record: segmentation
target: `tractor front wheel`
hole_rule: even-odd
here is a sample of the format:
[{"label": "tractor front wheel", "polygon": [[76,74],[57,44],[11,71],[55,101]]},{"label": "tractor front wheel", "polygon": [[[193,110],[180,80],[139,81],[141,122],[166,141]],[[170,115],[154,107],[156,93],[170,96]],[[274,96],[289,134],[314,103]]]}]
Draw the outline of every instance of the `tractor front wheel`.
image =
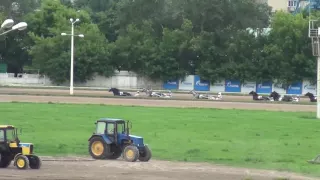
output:
[{"label": "tractor front wheel", "polygon": [[140,152],[139,161],[146,162],[150,160],[152,156],[152,155],[151,151],[147,145],[145,145],[144,150],[141,154]]},{"label": "tractor front wheel", "polygon": [[42,164],[41,160],[38,156],[34,155],[29,155],[28,157],[27,155],[30,164],[30,168],[33,169],[40,169],[40,168]]},{"label": "tractor front wheel", "polygon": [[138,160],[139,156],[139,151],[137,147],[132,145],[129,145],[128,147],[127,145],[123,151],[123,157],[126,161],[130,162],[134,162]]},{"label": "tractor front wheel", "polygon": [[15,159],[14,161],[14,165],[19,169],[27,169],[29,166],[29,161],[27,157],[23,155],[18,155]]},{"label": "tractor front wheel", "polygon": [[89,145],[89,152],[91,156],[95,159],[104,159],[106,158],[105,154],[107,145],[103,139],[102,137],[94,137],[90,140]]},{"label": "tractor front wheel", "polygon": [[12,160],[9,156],[7,156],[4,154],[0,154],[0,168],[7,168],[10,164]]}]

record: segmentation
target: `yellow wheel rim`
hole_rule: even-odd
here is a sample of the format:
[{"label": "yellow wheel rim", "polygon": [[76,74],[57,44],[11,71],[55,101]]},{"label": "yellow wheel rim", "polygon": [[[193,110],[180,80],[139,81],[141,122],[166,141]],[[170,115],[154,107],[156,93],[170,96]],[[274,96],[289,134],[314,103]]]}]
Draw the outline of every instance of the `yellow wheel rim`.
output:
[{"label": "yellow wheel rim", "polygon": [[134,151],[130,149],[126,152],[127,159],[128,158],[130,159],[134,157]]},{"label": "yellow wheel rim", "polygon": [[96,141],[92,144],[91,149],[92,153],[96,156],[99,156],[103,154],[104,148],[103,144],[99,141]]},{"label": "yellow wheel rim", "polygon": [[17,161],[17,165],[19,168],[23,168],[25,165],[25,160],[21,159],[18,159]]}]

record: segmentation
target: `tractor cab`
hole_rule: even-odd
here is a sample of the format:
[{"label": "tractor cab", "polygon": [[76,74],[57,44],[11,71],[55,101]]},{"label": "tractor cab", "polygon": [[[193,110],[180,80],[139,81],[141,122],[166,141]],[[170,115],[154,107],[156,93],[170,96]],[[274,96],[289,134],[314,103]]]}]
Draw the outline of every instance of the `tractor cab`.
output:
[{"label": "tractor cab", "polygon": [[132,126],[131,122],[120,119],[102,118],[103,119],[99,119],[96,123],[96,131],[93,133],[96,135],[102,135],[106,141],[110,143],[111,144],[115,144],[120,146],[124,146],[126,144],[134,144],[139,148],[140,146],[143,147],[143,138],[138,136],[130,135],[130,130]]},{"label": "tractor cab", "polygon": [[151,153],[147,146],[148,145],[144,145],[143,138],[135,135],[130,135],[130,130],[132,126],[131,122],[124,120],[120,119],[106,118],[102,118],[97,120],[95,124],[96,124],[95,132],[93,134],[89,139],[89,152],[92,157],[96,159],[117,159],[123,152],[127,152],[130,148],[130,153],[133,154],[131,160],[129,160],[130,158],[126,159],[130,161],[134,161],[138,159],[140,153],[140,160],[143,161],[143,160],[148,161],[151,157]]},{"label": "tractor cab", "polygon": [[3,150],[8,150],[8,148],[13,147],[18,147],[20,142],[17,131],[18,129],[11,125],[1,125],[0,128],[0,153],[2,149]]}]

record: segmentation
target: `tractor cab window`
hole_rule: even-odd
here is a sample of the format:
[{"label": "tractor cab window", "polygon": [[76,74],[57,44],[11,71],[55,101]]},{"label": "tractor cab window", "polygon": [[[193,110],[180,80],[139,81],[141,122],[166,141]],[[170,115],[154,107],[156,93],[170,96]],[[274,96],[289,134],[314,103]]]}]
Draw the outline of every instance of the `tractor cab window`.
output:
[{"label": "tractor cab window", "polygon": [[15,131],[14,129],[7,129],[6,133],[7,139],[7,141],[15,141],[16,140],[16,136]]},{"label": "tractor cab window", "polygon": [[105,132],[106,125],[105,122],[98,122],[96,126],[96,134],[104,134]]},{"label": "tractor cab window", "polygon": [[3,142],[5,140],[4,137],[4,130],[0,130],[0,142]]},{"label": "tractor cab window", "polygon": [[117,125],[117,132],[120,133],[125,133],[125,124],[124,123],[120,123],[118,124]]},{"label": "tractor cab window", "polygon": [[107,126],[107,134],[114,134],[114,128],[115,124],[113,123],[108,123]]}]

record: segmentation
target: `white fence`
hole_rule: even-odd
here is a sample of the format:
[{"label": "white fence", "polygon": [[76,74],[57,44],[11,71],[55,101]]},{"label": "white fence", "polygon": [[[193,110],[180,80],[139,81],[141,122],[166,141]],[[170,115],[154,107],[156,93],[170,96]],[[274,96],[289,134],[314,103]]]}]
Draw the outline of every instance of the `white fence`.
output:
[{"label": "white fence", "polygon": [[[201,80],[199,76],[193,75],[188,76],[183,80],[176,80],[164,82],[154,82],[144,77],[140,77],[133,73],[125,71],[116,72],[115,76],[109,78],[98,76],[90,80],[85,83],[75,84],[76,87],[106,88],[115,87],[125,89],[137,89],[149,87],[159,90],[163,89],[182,90],[188,91],[192,90],[201,91],[222,92],[229,93],[242,93],[247,94],[251,91],[255,91],[261,94],[268,94],[272,91],[276,91],[281,94],[305,94],[309,92],[316,94],[316,86],[305,80],[290,85],[288,89],[284,89],[279,85],[269,82],[260,83],[252,82],[246,82],[243,84],[236,80],[224,80],[220,82],[213,83]],[[4,73],[0,73],[0,85],[5,86],[57,86],[51,82],[49,78],[35,74],[19,74],[18,77],[14,77],[14,74]],[[69,82],[61,85],[62,86],[69,86]]]},{"label": "white fence", "polygon": [[[108,88],[113,87],[120,88],[133,89],[144,88],[148,86],[154,89],[162,89],[163,82],[155,82],[143,77],[140,77],[133,73],[125,71],[116,72],[115,76],[108,78],[101,76],[95,76],[95,78],[84,83],[75,83],[75,86],[82,87],[93,87]],[[14,74],[8,73],[0,73],[0,85],[5,86],[56,86],[50,80],[47,76],[41,76],[37,74],[18,74],[18,77],[14,77]],[[60,85],[63,86],[69,86],[69,82]]]}]

